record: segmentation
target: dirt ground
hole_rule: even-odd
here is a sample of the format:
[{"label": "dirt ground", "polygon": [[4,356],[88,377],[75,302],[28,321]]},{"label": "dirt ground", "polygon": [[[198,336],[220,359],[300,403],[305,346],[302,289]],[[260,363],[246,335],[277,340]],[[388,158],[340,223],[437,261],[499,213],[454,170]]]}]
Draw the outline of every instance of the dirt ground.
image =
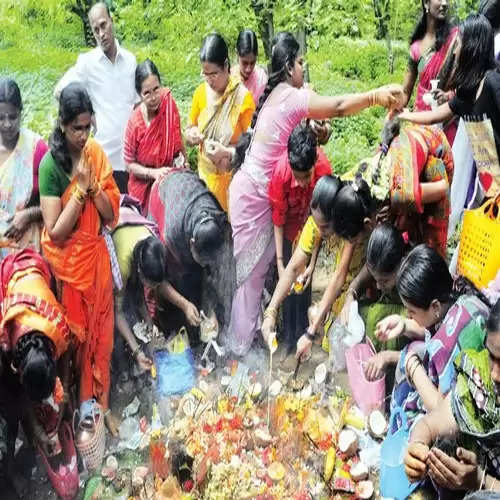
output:
[{"label": "dirt ground", "polygon": [[[19,476],[17,480],[21,500],[54,500],[58,498],[52,488],[38,455],[34,456],[27,444],[23,444],[16,456],[17,469]],[[151,417],[151,407],[153,399],[153,388],[149,379],[143,376],[120,385],[112,390],[111,406],[115,415],[121,417],[122,411],[137,395],[141,402],[138,415],[147,417],[149,422]],[[257,380],[261,382],[263,387],[267,387],[269,382],[269,359],[268,352],[261,341],[257,339],[248,355],[238,360],[246,365],[257,374]],[[279,345],[278,349],[273,358],[273,379],[280,378],[286,378],[297,367],[293,357],[286,358],[284,345]],[[313,376],[317,365],[328,360],[328,356],[318,344],[313,346],[311,359],[300,366],[297,377],[306,380]],[[319,266],[315,273],[313,281],[313,300],[319,300],[328,282],[328,269],[324,266]],[[199,378],[206,381],[210,387],[215,387],[223,373],[223,365],[213,371],[209,376]],[[344,371],[335,375],[334,384],[346,389],[348,388],[347,375]],[[106,446],[108,455],[113,453],[120,439],[112,438],[108,433]],[[87,477],[84,472],[80,477],[80,492],[78,498],[83,498],[84,484]],[[195,351],[195,358],[201,356],[203,345]],[[229,355],[222,364],[226,364],[233,359]]]}]

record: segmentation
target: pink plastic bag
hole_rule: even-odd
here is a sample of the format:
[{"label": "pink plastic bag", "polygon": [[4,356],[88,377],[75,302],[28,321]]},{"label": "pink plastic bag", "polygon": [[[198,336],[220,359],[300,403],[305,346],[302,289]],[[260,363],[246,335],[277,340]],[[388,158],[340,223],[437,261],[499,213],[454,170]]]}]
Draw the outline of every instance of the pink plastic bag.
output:
[{"label": "pink plastic bag", "polygon": [[71,500],[75,498],[78,492],[79,484],[79,475],[77,465],[77,455],[70,425],[66,422],[62,422],[59,429],[59,437],[62,448],[61,455],[64,463],[60,465],[57,471],[53,469],[48,459],[45,455],[40,446],[37,447],[46,469],[48,477],[59,497],[63,500]]},{"label": "pink plastic bag", "polygon": [[365,343],[358,344],[348,349],[345,354],[349,381],[353,397],[357,405],[366,416],[374,409],[381,409],[385,398],[385,375],[380,379],[373,381],[368,381],[365,376],[364,367],[366,362],[376,354],[371,342],[369,344]]}]

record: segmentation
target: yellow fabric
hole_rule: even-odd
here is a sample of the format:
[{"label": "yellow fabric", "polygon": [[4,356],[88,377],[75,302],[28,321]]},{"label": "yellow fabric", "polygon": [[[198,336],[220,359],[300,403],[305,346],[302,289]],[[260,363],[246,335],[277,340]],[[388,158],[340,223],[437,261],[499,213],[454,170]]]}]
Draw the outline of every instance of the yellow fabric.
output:
[{"label": "yellow fabric", "polygon": [[[224,93],[220,98],[217,98],[206,82],[202,84],[194,92],[189,118],[189,125],[197,126],[201,132],[205,135],[205,139],[213,139],[226,146],[230,144],[236,144],[242,133],[246,131],[251,122],[255,106],[251,93],[234,76],[230,76],[228,84]],[[228,189],[232,176],[231,172],[218,173],[214,164],[208,159],[204,153],[202,144],[198,158],[198,173],[201,179],[205,181],[209,190],[213,193],[226,213],[228,209]],[[232,103],[229,111],[224,105],[225,101]],[[228,110],[228,117],[223,115]]]},{"label": "yellow fabric", "polygon": [[302,251],[310,256],[313,252],[315,247],[319,245],[321,240],[321,235],[319,229],[316,224],[313,217],[309,216],[301,232],[298,244]]},{"label": "yellow fabric", "polygon": [[[333,321],[340,313],[344,305],[347,290],[353,280],[360,272],[366,260],[366,251],[369,235],[367,235],[360,243],[355,246],[348,273],[340,295],[332,306],[330,317],[325,324],[324,333],[325,333],[322,344],[323,349],[327,352],[329,351],[329,346],[327,337],[328,331]],[[335,265],[332,270],[332,274],[340,263],[341,258],[344,247],[347,241],[339,237],[334,236],[328,239],[327,245],[328,251],[334,258]]]},{"label": "yellow fabric", "polygon": [[137,225],[126,225],[115,230],[112,236],[122,280],[124,287],[119,291],[115,291],[115,302],[118,309],[122,309],[124,293],[126,284],[130,276],[132,255],[135,247],[138,242],[152,235],[147,226]]},{"label": "yellow fabric", "polygon": [[116,252],[118,262],[123,283],[125,285],[130,275],[132,254],[137,243],[152,235],[147,226],[137,225],[126,225],[119,228],[114,231],[112,237]]},{"label": "yellow fabric", "polygon": [[52,321],[33,310],[23,304],[15,305],[9,308],[2,319],[2,327],[12,321],[22,324],[25,329],[42,332],[53,341],[55,348],[55,357],[58,358],[66,351],[70,339],[62,334],[63,326],[66,322],[63,310],[48,285],[46,280],[37,267],[30,267],[22,271],[15,272],[9,282],[7,289],[6,296],[21,294],[25,294],[38,297],[39,299],[44,300],[55,308],[60,311],[60,315]]},{"label": "yellow fabric", "polygon": [[[330,316],[325,325],[325,334],[322,345],[324,350],[328,352],[328,340],[326,334],[333,320],[341,311],[345,301],[346,293],[347,289],[354,278],[361,270],[365,262],[366,248],[368,240],[368,235],[361,244],[356,245],[350,264],[348,273],[341,294],[333,304]],[[315,247],[319,245],[321,240],[320,232],[312,216],[309,217],[302,230],[299,241],[299,246],[306,254],[311,255]],[[340,263],[343,250],[347,241],[335,235],[327,238],[326,245],[328,254],[332,256],[334,264],[332,270],[332,275]]]}]

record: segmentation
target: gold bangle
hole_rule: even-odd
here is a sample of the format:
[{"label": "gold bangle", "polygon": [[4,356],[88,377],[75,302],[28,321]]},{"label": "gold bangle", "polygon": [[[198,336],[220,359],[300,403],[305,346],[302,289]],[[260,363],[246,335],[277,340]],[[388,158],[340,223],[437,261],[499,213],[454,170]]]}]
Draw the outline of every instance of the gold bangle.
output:
[{"label": "gold bangle", "polygon": [[276,318],[277,314],[277,309],[272,307],[268,307],[264,312],[263,317],[266,318],[270,317],[274,319]]},{"label": "gold bangle", "polygon": [[82,190],[78,184],[75,184],[72,194],[72,196],[78,203],[83,205],[85,202],[86,197],[86,193]]}]

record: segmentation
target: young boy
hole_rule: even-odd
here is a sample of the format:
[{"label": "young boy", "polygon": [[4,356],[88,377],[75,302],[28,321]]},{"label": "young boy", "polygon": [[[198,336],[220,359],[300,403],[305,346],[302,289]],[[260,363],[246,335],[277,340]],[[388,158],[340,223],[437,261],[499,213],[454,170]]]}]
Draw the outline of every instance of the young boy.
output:
[{"label": "young boy", "polygon": [[[288,150],[279,160],[273,172],[269,187],[269,197],[271,205],[276,247],[276,255],[278,271],[280,278],[292,254],[294,242],[299,235],[309,213],[309,206],[314,188],[318,179],[322,176],[332,173],[331,166],[326,156],[317,144],[317,136],[307,124],[300,124],[292,132],[288,141]],[[285,339],[287,343],[288,354],[294,350],[297,340],[305,331],[308,325],[307,310],[311,303],[311,274],[308,270],[314,267],[314,261],[302,276],[304,282],[296,288],[297,293],[291,294],[283,304],[283,322]],[[316,260],[315,254],[310,261]]]}]

